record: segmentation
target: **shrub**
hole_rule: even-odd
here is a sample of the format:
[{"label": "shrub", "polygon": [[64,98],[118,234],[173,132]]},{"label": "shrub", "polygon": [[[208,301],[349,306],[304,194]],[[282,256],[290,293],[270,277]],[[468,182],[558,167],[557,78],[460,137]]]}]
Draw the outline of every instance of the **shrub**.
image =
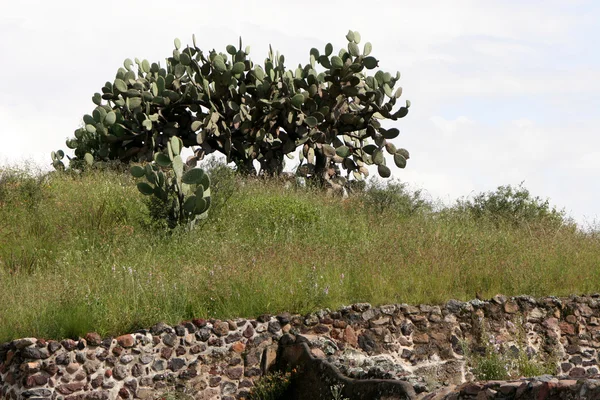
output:
[{"label": "shrub", "polygon": [[564,211],[558,211],[555,207],[551,207],[548,199],[543,200],[539,197],[532,197],[529,191],[523,186],[523,182],[514,188],[510,185],[500,186],[493,192],[480,193],[471,200],[459,200],[457,204],[458,209],[466,211],[476,218],[486,218],[492,220],[497,224],[508,223],[518,226],[524,223],[548,223],[557,225],[561,225],[567,222]]},{"label": "shrub", "polygon": [[429,201],[423,198],[422,191],[418,190],[410,193],[406,183],[393,180],[386,185],[381,180],[373,179],[361,195],[364,205],[377,213],[392,212],[401,215],[408,216],[420,212],[431,211],[433,207]]},{"label": "shrub", "polygon": [[44,197],[43,189],[48,179],[48,174],[36,173],[27,168],[23,169],[13,168],[8,168],[0,169],[0,207],[5,203],[9,204],[15,202],[19,202],[19,204],[23,204],[28,208],[36,207]]},{"label": "shrub", "polygon": [[221,160],[215,158],[211,158],[203,161],[201,165],[202,168],[211,179],[211,195],[212,193],[211,210],[209,215],[209,219],[218,218],[220,215],[222,210],[239,187],[239,181],[234,169],[231,168]]}]

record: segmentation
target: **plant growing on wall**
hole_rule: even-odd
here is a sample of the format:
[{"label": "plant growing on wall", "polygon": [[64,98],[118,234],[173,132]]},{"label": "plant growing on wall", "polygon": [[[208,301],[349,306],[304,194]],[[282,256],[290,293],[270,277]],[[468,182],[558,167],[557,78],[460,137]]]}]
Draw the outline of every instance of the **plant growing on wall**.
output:
[{"label": "plant growing on wall", "polygon": [[482,319],[479,323],[479,330],[480,336],[478,340],[481,352],[473,352],[466,341],[462,343],[462,348],[467,363],[477,380],[503,380],[512,378],[537,376],[547,374],[554,375],[556,371],[556,361],[553,354],[547,354],[539,353],[534,356],[529,355],[526,350],[526,337],[522,320],[516,323],[517,329],[516,344],[511,346],[501,343],[496,343],[495,337],[486,327],[486,321]]},{"label": "plant growing on wall", "polygon": [[146,60],[126,60],[113,81],[108,82],[92,99],[96,106],[92,113],[83,117],[84,127],[75,130],[75,137],[67,140],[67,146],[75,150],[75,159],[138,161],[151,161],[156,152],[164,151],[172,137],[180,138],[184,146],[193,148],[195,154],[186,161],[191,167],[208,153],[220,152],[237,165],[239,171],[248,174],[256,173],[252,162],[259,161],[261,174],[276,175],[282,171],[285,157],[299,151],[300,161],[298,174],[334,185],[344,184],[347,178],[362,179],[368,175],[367,165],[376,164],[379,176],[388,177],[392,174],[383,154],[389,153],[398,167],[405,168],[408,152],[390,142],[400,134],[398,128],[384,129],[379,120],[396,120],[407,115],[410,101],[394,110],[403,89],[396,87],[401,73],[393,75],[378,69],[379,60],[371,55],[372,45],[368,42],[359,48],[361,38],[359,32],[349,31],[346,36],[347,46],[336,53],[329,42],[322,51],[312,47],[307,65],[291,69],[285,67],[285,57],[271,50],[261,66],[249,60],[250,47],[227,45],[225,54],[211,51],[206,54],[195,43],[184,48],[177,38],[172,56],[166,60],[166,68]]},{"label": "plant growing on wall", "polygon": [[293,378],[293,374],[297,371],[294,370],[290,372],[286,372],[276,371],[262,376],[261,379],[256,382],[254,387],[252,388],[249,396],[249,400],[277,400],[282,399],[287,390],[290,385]]}]

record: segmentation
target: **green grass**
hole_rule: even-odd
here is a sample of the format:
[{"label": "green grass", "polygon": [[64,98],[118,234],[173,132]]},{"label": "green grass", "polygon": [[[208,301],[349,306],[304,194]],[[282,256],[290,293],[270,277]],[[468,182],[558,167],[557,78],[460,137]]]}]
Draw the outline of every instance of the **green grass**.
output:
[{"label": "green grass", "polygon": [[128,175],[107,171],[92,171],[81,176],[65,174],[36,175],[20,169],[0,169],[0,342],[27,336],[58,338],[81,335],[93,330],[105,335],[126,332],[162,321],[173,323],[194,317],[254,317],[263,313],[303,312],[357,302],[386,303],[440,303],[452,298],[468,300],[478,292],[489,297],[499,292],[507,295],[528,294],[536,296],[597,292],[600,279],[600,239],[597,232],[585,233],[572,226],[532,222],[516,225],[479,218],[459,207],[433,212],[431,205],[399,184],[384,190],[380,187],[344,200],[310,189],[292,187],[286,189],[280,181],[241,181],[218,169],[213,174],[214,205],[209,218],[195,231],[166,232],[150,220],[143,198]]}]

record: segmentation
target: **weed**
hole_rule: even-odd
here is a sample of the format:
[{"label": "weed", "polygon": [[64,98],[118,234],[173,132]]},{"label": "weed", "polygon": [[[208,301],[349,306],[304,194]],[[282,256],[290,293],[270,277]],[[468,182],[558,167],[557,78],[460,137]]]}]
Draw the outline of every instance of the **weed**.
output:
[{"label": "weed", "polygon": [[154,397],[154,400],[193,400],[194,398],[193,396],[189,394],[184,390],[179,390],[173,389],[175,390],[168,390],[161,393]]},{"label": "weed", "polygon": [[333,385],[330,387],[330,391],[332,398],[332,400],[349,400],[348,398],[344,397],[343,397],[342,393],[344,388],[344,384],[335,384],[337,385]]},{"label": "weed", "polygon": [[510,378],[531,377],[555,373],[556,365],[554,358],[550,355],[544,359],[539,355],[531,355],[527,353],[524,341],[524,329],[522,323],[517,324],[518,333],[517,338],[517,344],[509,347],[504,344],[496,343],[494,336],[488,333],[485,325],[485,321],[481,319],[480,326],[479,351],[471,351],[468,343],[463,342],[462,347],[467,363],[471,367],[471,371],[477,380],[505,380]]},{"label": "weed", "polygon": [[462,200],[458,202],[457,207],[461,208],[472,214],[476,218],[486,218],[491,220],[498,224],[506,223],[517,225],[544,222],[559,226],[570,222],[566,219],[564,211],[560,211],[555,208],[550,206],[548,199],[543,200],[539,197],[532,197],[529,191],[523,185],[523,181],[519,186],[514,189],[511,185],[499,186],[495,192],[480,193],[471,200]]},{"label": "weed", "polygon": [[364,191],[358,193],[367,208],[372,210],[376,213],[391,213],[403,216],[409,216],[421,212],[431,211],[433,207],[431,203],[424,198],[421,190],[417,190],[412,192],[408,189],[406,184],[393,180],[384,184],[381,180],[373,179]]},{"label": "weed", "polygon": [[251,390],[248,400],[283,400],[283,396],[290,385],[293,378],[293,373],[296,371],[286,372],[275,371],[266,375],[256,382],[255,386]]}]

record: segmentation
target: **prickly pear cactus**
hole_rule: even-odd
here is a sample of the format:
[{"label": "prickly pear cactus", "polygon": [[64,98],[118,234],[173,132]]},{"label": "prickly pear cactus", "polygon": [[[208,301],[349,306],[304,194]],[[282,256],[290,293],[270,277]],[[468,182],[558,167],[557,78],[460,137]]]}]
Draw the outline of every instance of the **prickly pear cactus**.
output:
[{"label": "prickly pear cactus", "polygon": [[96,93],[92,99],[96,106],[91,115],[83,116],[84,127],[75,131],[75,138],[67,140],[67,145],[75,150],[76,157],[83,158],[87,152],[97,160],[118,159],[125,161],[153,161],[156,153],[165,153],[173,136],[179,138],[185,147],[192,147],[195,153],[185,163],[193,165],[207,154],[220,151],[244,173],[254,173],[253,160],[259,161],[263,174],[277,174],[282,171],[285,157],[292,157],[298,151],[300,159],[298,174],[341,184],[347,179],[362,179],[368,175],[367,165],[375,164],[382,178],[392,175],[384,154],[389,154],[398,168],[405,168],[409,153],[392,142],[399,134],[398,128],[384,129],[379,120],[396,120],[407,115],[410,105],[409,100],[394,110],[403,90],[397,85],[401,73],[393,75],[378,69],[380,60],[371,55],[372,45],[367,42],[362,46],[359,32],[349,31],[346,36],[347,46],[334,53],[333,44],[327,44],[324,50],[310,49],[308,64],[290,69],[286,68],[284,56],[269,49],[268,57],[259,65],[249,60],[250,47],[227,45],[225,54],[213,50],[205,54],[197,45],[194,37],[191,46],[183,47],[177,38],[172,56],[167,59],[165,67],[143,60],[126,60],[112,81],[106,82],[101,93]]},{"label": "prickly pear cactus", "polygon": [[55,169],[59,171],[65,169],[64,162],[63,164],[62,160],[64,157],[64,153],[62,150],[55,151],[52,151],[51,154],[52,164]]},{"label": "prickly pear cactus", "polygon": [[135,165],[130,168],[131,174],[137,178],[146,178],[146,181],[137,182],[137,189],[144,195],[153,196],[168,207],[168,221],[169,227],[173,228],[178,225],[186,224],[191,228],[200,219],[205,217],[210,206],[210,179],[201,168],[190,168],[185,166],[180,155],[183,144],[180,138],[172,137],[167,144],[167,151],[154,153],[154,162],[143,166]]}]

